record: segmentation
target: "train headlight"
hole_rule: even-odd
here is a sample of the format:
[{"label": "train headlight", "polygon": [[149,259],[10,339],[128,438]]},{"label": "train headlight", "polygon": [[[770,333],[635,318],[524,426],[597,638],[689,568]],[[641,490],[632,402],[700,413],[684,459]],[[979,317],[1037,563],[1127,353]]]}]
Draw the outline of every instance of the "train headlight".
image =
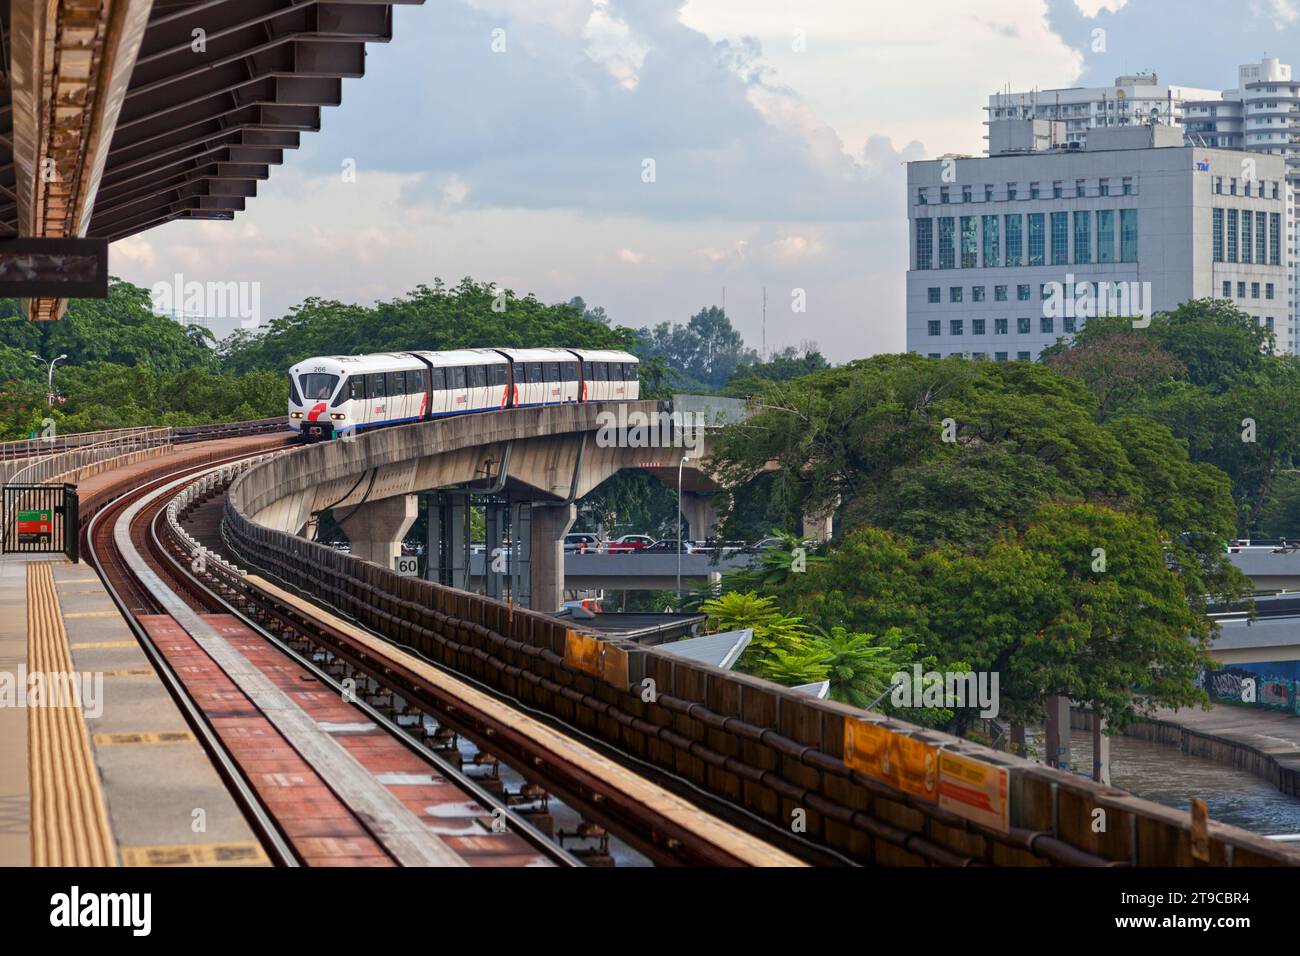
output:
[{"label": "train headlight", "polygon": [[340,421],[345,419],[345,414],[339,413],[331,413],[331,419],[336,421]]},{"label": "train headlight", "polygon": [[291,419],[301,419],[304,417],[303,412],[295,411],[290,414]]}]

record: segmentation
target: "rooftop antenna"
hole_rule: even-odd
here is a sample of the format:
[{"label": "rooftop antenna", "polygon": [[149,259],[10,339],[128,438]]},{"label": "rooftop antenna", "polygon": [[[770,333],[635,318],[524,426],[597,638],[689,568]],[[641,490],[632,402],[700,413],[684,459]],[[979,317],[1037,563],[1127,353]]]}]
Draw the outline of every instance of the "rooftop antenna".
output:
[{"label": "rooftop antenna", "polygon": [[762,349],[761,360],[765,363],[767,359],[766,344],[766,290],[764,285],[762,292],[763,292],[762,301]]}]

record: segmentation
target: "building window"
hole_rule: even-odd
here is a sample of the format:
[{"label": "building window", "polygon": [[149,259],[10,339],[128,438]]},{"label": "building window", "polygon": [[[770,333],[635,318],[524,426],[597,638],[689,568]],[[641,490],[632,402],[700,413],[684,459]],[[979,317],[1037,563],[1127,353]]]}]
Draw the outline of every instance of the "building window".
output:
[{"label": "building window", "polygon": [[1222,194],[1223,190],[1223,176],[1219,176],[1214,178],[1214,194]]},{"label": "building window", "polygon": [[1101,178],[1099,181],[1099,196],[1109,196],[1109,178]]},{"label": "building window", "polygon": [[972,186],[962,186],[962,199],[965,204],[973,201],[972,196]]},{"label": "building window", "polygon": [[1023,248],[1022,243],[1022,217],[1019,213],[1005,216],[1005,266],[1010,267],[1018,267],[1022,265]]},{"label": "building window", "polygon": [[1063,331],[1068,334],[1074,334],[1076,331],[1076,319],[1073,317],[1063,317],[1062,321]]},{"label": "building window", "polygon": [[1237,262],[1238,254],[1238,210],[1230,208],[1227,212],[1227,262]]},{"label": "building window", "polygon": [[1040,198],[1040,184],[1037,182],[1030,182],[1030,200],[1036,200]]},{"label": "building window", "polygon": [[992,202],[994,197],[993,194],[994,190],[992,185],[985,185],[984,193],[985,201],[988,202]]},{"label": "building window", "polygon": [[939,287],[928,287],[928,302],[932,304],[941,303],[941,291]]},{"label": "building window", "polygon": [[1049,297],[1049,287],[1047,283],[1040,283],[1040,300],[1047,300]]},{"label": "building window", "polygon": [[1097,263],[1112,263],[1114,259],[1114,210],[1098,210],[1096,215],[1097,227]]},{"label": "building window", "polygon": [[1063,198],[1063,184],[1060,180],[1053,183],[1053,198],[1058,199]]},{"label": "building window", "polygon": [[1015,200],[1017,197],[1017,188],[1015,183],[1007,183],[1007,196],[1008,200]]},{"label": "building window", "polygon": [[1018,334],[1029,334],[1031,331],[1031,319],[1027,317],[1022,317],[1017,319],[1017,326]]},{"label": "building window", "polygon": [[1275,297],[1275,286],[1272,282],[1265,285],[1265,298],[1272,301]]},{"label": "building window", "polygon": [[1275,332],[1274,323],[1274,317],[1269,317],[1265,319],[1265,323],[1266,327],[1269,332]]},{"label": "building window", "polygon": [[932,268],[933,260],[933,221],[929,218],[916,219],[917,232],[916,237],[916,260],[915,269],[920,270],[928,270]]},{"label": "building window", "polygon": [[1031,294],[1031,288],[1029,284],[1019,284],[1017,287],[1017,297],[1018,301],[1026,301],[1030,300]]},{"label": "building window", "polygon": [[1251,282],[1251,299],[1259,299],[1260,295],[1260,282]]},{"label": "building window", "polygon": [[986,334],[986,320],[982,319],[972,319],[972,334],[976,336],[981,336]]},{"label": "building window", "polygon": [[1019,351],[1017,354],[1017,360],[1023,361],[1027,361],[1031,360],[1031,352],[1027,351]]},{"label": "building window", "polygon": [[1222,298],[1227,299],[1232,298],[1232,284],[1230,280],[1224,280],[1222,284]]},{"label": "building window", "polygon": [[1266,226],[1265,215],[1262,211],[1255,214],[1255,263],[1261,265],[1266,264]]},{"label": "building window", "polygon": [[1272,185],[1272,199],[1279,199],[1279,182],[1274,181]]},{"label": "building window", "polygon": [[983,248],[983,268],[995,268],[1000,265],[999,256],[999,218],[995,215],[987,215],[982,217]]},{"label": "building window", "polygon": [[1131,177],[1122,177],[1122,195],[1128,196],[1133,194],[1133,182]]},{"label": "building window", "polygon": [[1028,214],[1028,266],[1041,266],[1045,264],[1045,254],[1044,213]]},{"label": "building window", "polygon": [[938,255],[939,269],[955,269],[954,229],[955,223],[954,217],[944,217],[939,219],[939,251]]},{"label": "building window", "polygon": [[1231,178],[1229,182],[1229,194],[1233,196],[1237,195],[1237,181],[1235,178]]},{"label": "building window", "polygon": [[1269,219],[1269,264],[1280,265],[1280,235],[1281,215],[1277,213],[1271,213]]},{"label": "building window", "polygon": [[941,324],[940,320],[931,320],[927,322],[928,328],[928,332],[929,336],[939,336],[941,333]]},{"label": "building window", "polygon": [[1004,318],[999,318],[994,320],[994,335],[1004,335],[1008,333],[1008,319]]},{"label": "building window", "polygon": [[1051,260],[1053,265],[1069,264],[1069,257],[1068,212],[1053,212],[1051,216]]},{"label": "building window", "polygon": [[1214,262],[1224,262],[1224,210],[1216,207],[1212,212],[1212,254]]},{"label": "building window", "polygon": [[1091,263],[1091,214],[1087,211],[1074,211],[1074,245],[1075,249],[1074,262],[1081,264]]},{"label": "building window", "polygon": [[1053,332],[1054,319],[1049,316],[1040,317],[1040,332],[1049,334]]},{"label": "building window", "polygon": [[977,251],[978,253],[976,226],[976,217],[970,216],[964,216],[960,218],[961,240],[961,268],[965,269],[977,267]]},{"label": "building window", "polygon": [[938,353],[929,353],[927,357],[930,359],[940,359],[942,354]]},{"label": "building window", "polygon": [[950,287],[950,297],[949,299],[950,303],[959,303],[963,301],[963,287],[959,286],[954,287]]},{"label": "building window", "polygon": [[959,336],[963,335],[963,320],[959,319],[952,319],[950,322],[950,334],[953,336]]},{"label": "building window", "polygon": [[995,360],[999,362],[1003,362],[1007,361],[1008,357],[1008,352],[995,352]]},{"label": "building window", "polygon": [[1134,209],[1121,209],[1120,214],[1120,261],[1124,263],[1136,263],[1138,259],[1138,211]]},{"label": "building window", "polygon": [[1244,299],[1246,296],[1246,283],[1240,280],[1237,284],[1237,298]]},{"label": "building window", "polygon": [[1251,263],[1253,256],[1252,246],[1253,228],[1253,213],[1249,210],[1241,210],[1241,228],[1240,243],[1241,263]]},{"label": "building window", "polygon": [[1005,285],[995,285],[994,289],[995,293],[995,301],[1004,302],[1008,300],[1008,287]]},{"label": "building window", "polygon": [[940,187],[940,204],[948,204],[950,201],[950,191],[948,187]]},{"label": "building window", "polygon": [[1086,196],[1086,180],[1082,179],[1078,179],[1076,182],[1076,197],[1083,198]]},{"label": "building window", "polygon": [[985,286],[974,286],[972,289],[972,302],[985,302]]},{"label": "building window", "polygon": [[917,189],[917,204],[922,205],[928,205],[927,190],[924,186]]}]

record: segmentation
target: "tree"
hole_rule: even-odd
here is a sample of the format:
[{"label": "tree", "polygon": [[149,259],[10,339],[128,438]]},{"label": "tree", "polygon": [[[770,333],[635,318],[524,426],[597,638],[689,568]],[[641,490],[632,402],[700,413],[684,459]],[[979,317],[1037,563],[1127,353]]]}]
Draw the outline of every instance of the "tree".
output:
[{"label": "tree", "polygon": [[712,633],[753,628],[752,642],[743,653],[738,666],[743,670],[753,670],[777,649],[789,652],[808,650],[808,635],[799,618],[782,613],[772,597],[760,597],[751,592],[729,592],[702,603],[699,609],[708,616],[707,625]]},{"label": "tree", "polygon": [[1127,405],[1135,396],[1169,380],[1185,375],[1187,370],[1175,356],[1161,347],[1153,338],[1130,330],[1103,335],[1095,334],[1079,340],[1071,347],[1054,352],[1045,349],[1042,359],[1047,366],[1065,376],[1082,382],[1097,399],[1097,416],[1104,421]]},{"label": "tree", "polygon": [[741,335],[735,331],[723,310],[711,305],[702,309],[683,325],[665,322],[653,327],[643,327],[637,332],[636,351],[640,359],[660,359],[676,378],[675,385],[680,388],[715,391],[723,386],[742,362],[752,361],[754,352],[745,349]]}]

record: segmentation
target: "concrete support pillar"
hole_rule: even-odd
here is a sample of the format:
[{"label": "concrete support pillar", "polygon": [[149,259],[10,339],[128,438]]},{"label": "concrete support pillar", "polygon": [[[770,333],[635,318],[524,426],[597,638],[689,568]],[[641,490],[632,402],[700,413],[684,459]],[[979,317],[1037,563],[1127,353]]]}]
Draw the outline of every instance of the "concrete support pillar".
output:
[{"label": "concrete support pillar", "polygon": [[1070,765],[1070,700],[1067,696],[1055,695],[1045,699],[1046,719],[1044,754],[1047,765],[1067,770]]},{"label": "concrete support pillar", "polygon": [[564,584],[564,561],[563,540],[576,519],[577,505],[550,505],[534,504],[531,509],[530,548],[530,595],[528,607],[541,612],[558,611],[563,602]]},{"label": "concrete support pillar", "polygon": [[1092,728],[1093,736],[1093,781],[1110,785],[1110,737],[1104,733],[1107,724],[1094,711]]},{"label": "concrete support pillar", "polygon": [[838,497],[834,503],[822,511],[805,515],[803,521],[802,538],[817,543],[829,541],[833,534],[833,518],[835,509],[838,508],[840,502]]},{"label": "concrete support pillar", "polygon": [[445,585],[462,588],[467,587],[469,560],[469,509],[467,496],[439,493],[428,496],[428,505],[426,578]]},{"label": "concrete support pillar", "polygon": [[503,502],[490,499],[485,505],[485,559],[484,571],[485,593],[488,597],[501,598],[504,594],[504,580],[508,559],[506,553],[497,551],[505,546],[506,511],[508,506]]},{"label": "concrete support pillar", "polygon": [[715,536],[718,523],[718,510],[715,496],[711,493],[702,493],[686,491],[682,496],[681,506],[683,519],[689,530],[684,532],[684,537],[696,541],[702,541]]},{"label": "concrete support pillar", "polygon": [[416,495],[402,495],[377,501],[364,503],[354,509],[337,509],[335,516],[351,545],[351,555],[392,569],[396,557],[400,555],[403,538],[417,517],[418,501]]}]

